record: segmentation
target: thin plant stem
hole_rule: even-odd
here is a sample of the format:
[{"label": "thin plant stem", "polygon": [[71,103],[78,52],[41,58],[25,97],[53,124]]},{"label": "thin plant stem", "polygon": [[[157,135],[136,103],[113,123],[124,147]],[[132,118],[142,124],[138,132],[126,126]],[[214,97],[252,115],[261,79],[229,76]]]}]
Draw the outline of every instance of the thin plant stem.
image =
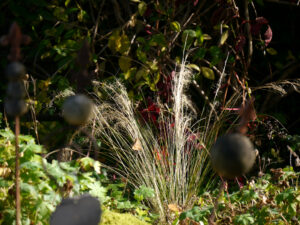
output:
[{"label": "thin plant stem", "polygon": [[20,225],[21,223],[21,210],[20,191],[20,177],[19,158],[19,143],[20,125],[20,119],[18,115],[15,119],[15,155],[16,153],[15,162],[15,178],[16,196],[16,225]]},{"label": "thin plant stem", "polygon": [[219,192],[217,197],[214,202],[214,207],[208,221],[209,225],[213,225],[215,224],[215,220],[217,213],[219,203],[219,199],[220,199],[223,193],[225,187],[223,181],[222,181],[219,186]]}]

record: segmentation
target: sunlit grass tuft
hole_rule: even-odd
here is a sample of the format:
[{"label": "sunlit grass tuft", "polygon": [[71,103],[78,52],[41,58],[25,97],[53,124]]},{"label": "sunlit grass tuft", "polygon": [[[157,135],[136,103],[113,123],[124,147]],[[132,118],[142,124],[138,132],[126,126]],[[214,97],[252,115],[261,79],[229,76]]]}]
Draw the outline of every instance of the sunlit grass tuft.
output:
[{"label": "sunlit grass tuft", "polygon": [[[144,185],[151,188],[155,191],[155,198],[147,201],[159,215],[162,221],[170,221],[168,205],[174,204],[183,209],[188,209],[197,201],[196,197],[200,190],[208,188],[213,181],[212,173],[209,158],[209,150],[225,120],[224,119],[230,112],[222,110],[217,116],[215,111],[216,102],[210,104],[211,109],[203,108],[201,115],[197,115],[192,108],[185,91],[191,81],[192,75],[183,62],[179,71],[175,73],[172,86],[172,103],[168,106],[157,103],[160,108],[157,124],[146,123],[136,110],[128,96],[125,88],[119,81],[109,84],[102,84],[98,86],[106,96],[105,101],[99,98],[96,111],[96,134],[108,148],[109,155],[119,165],[111,169],[126,178],[135,188]],[[236,95],[227,102],[231,105],[236,104]]]}]

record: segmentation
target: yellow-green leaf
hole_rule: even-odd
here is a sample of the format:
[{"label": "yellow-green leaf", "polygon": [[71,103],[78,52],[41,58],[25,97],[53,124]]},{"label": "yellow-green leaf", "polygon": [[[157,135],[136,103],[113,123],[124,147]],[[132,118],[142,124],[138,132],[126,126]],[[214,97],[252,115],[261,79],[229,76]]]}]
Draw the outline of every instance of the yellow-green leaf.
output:
[{"label": "yellow-green leaf", "polygon": [[66,8],[69,4],[71,0],[66,0],[65,3]]},{"label": "yellow-green leaf", "polygon": [[227,30],[225,30],[222,34],[220,40],[220,45],[223,45],[226,41],[229,35],[229,31]]},{"label": "yellow-green leaf", "polygon": [[133,77],[136,73],[137,69],[136,67],[132,67],[134,68],[130,68],[127,72],[124,73],[125,79],[125,80],[129,80],[128,79]]},{"label": "yellow-green leaf", "polygon": [[140,68],[136,74],[136,78],[135,76],[136,81],[139,81],[142,77],[146,78],[144,77],[148,77],[149,71],[150,73],[149,69],[148,69],[144,67]]},{"label": "yellow-green leaf", "polygon": [[144,50],[140,47],[136,50],[136,54],[138,58],[138,59],[144,63],[145,63],[147,59],[147,55]]},{"label": "yellow-green leaf", "polygon": [[276,55],[279,53],[273,48],[267,48],[266,51],[271,55]]},{"label": "yellow-green leaf", "polygon": [[116,30],[115,29],[109,38],[108,45],[108,46],[111,50],[114,53],[119,52],[122,54],[126,54],[129,52],[130,48],[130,42],[128,36],[125,34],[120,35],[120,30]]},{"label": "yellow-green leaf", "polygon": [[171,28],[173,31],[180,32],[181,28],[180,23],[176,21],[173,21],[170,26],[171,26]]},{"label": "yellow-green leaf", "polygon": [[230,27],[226,24],[217,24],[219,25],[215,25],[213,28],[214,30],[218,30],[223,29],[225,29],[223,28],[227,29]]},{"label": "yellow-green leaf", "polygon": [[129,51],[130,47],[130,42],[128,36],[125,34],[123,34],[120,38],[120,44],[118,49],[116,50],[122,54],[126,53],[126,55]]},{"label": "yellow-green leaf", "polygon": [[213,80],[215,79],[214,71],[210,68],[206,67],[201,67],[201,70],[204,77],[208,79]]},{"label": "yellow-green leaf", "polygon": [[68,14],[66,13],[64,8],[62,7],[56,7],[54,10],[53,15],[58,19],[64,22],[67,22],[68,20]]},{"label": "yellow-green leaf", "polygon": [[123,72],[127,72],[129,69],[131,65],[131,58],[127,56],[124,56],[124,55],[120,57],[119,60],[119,64],[120,68]]},{"label": "yellow-green leaf", "polygon": [[155,74],[154,75],[153,81],[155,85],[159,82],[160,78],[160,73],[158,72]]},{"label": "yellow-green leaf", "polygon": [[211,40],[213,38],[211,36],[207,34],[203,34],[203,40]]},{"label": "yellow-green leaf", "polygon": [[141,1],[138,6],[138,11],[141,16],[143,16],[145,12],[147,9],[147,4],[143,1]]},{"label": "yellow-green leaf", "polygon": [[110,35],[108,43],[108,46],[113,53],[117,52],[117,49],[121,47],[119,47],[120,45],[120,41],[121,37],[120,36],[120,31],[118,30],[114,30],[116,31],[112,31],[114,32]]},{"label": "yellow-green leaf", "polygon": [[83,21],[85,16],[87,15],[86,11],[82,10],[81,9],[77,15],[78,21],[82,22]]},{"label": "yellow-green leaf", "polygon": [[191,64],[187,65],[188,68],[193,69],[199,72],[201,71],[199,67],[200,66],[198,66],[195,64]]},{"label": "yellow-green leaf", "polygon": [[151,71],[157,71],[158,69],[157,61],[155,59],[152,61],[147,61],[146,64],[150,67]]}]

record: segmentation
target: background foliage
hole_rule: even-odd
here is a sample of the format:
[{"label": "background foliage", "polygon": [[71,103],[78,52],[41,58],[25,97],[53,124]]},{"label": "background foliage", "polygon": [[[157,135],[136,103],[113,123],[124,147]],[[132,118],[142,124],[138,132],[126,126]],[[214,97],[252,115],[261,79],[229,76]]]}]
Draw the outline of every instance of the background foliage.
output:
[{"label": "background foliage", "polygon": [[[91,142],[85,135],[78,134],[61,119],[60,110],[64,97],[83,90],[104,101],[108,99],[107,95],[95,87],[103,82],[109,83],[117,78],[125,84],[129,97],[134,103],[135,109],[154,128],[161,110],[156,103],[157,97],[162,104],[169,104],[171,100],[171,86],[176,70],[183,60],[183,51],[187,56],[187,66],[193,73],[192,81],[186,94],[192,99],[193,108],[199,117],[210,114],[212,108],[218,112],[228,111],[228,115],[216,131],[222,133],[235,124],[236,116],[234,109],[247,97],[254,96],[258,119],[248,125],[248,134],[260,152],[260,157],[253,174],[268,172],[273,167],[294,166],[295,172],[299,170],[297,159],[291,152],[298,153],[300,128],[299,112],[299,67],[300,53],[299,34],[300,8],[297,1],[247,0],[242,1],[224,0],[209,1],[205,0],[168,0],[164,1],[118,0],[49,0],[1,0],[0,5],[0,26],[1,34],[5,34],[13,21],[17,21],[23,32],[32,38],[31,44],[22,48],[23,61],[29,74],[28,87],[28,101],[31,112],[22,118],[22,133],[32,135],[34,139],[28,136],[21,136],[23,157],[22,178],[22,195],[29,208],[23,208],[25,214],[33,221],[43,221],[54,208],[55,204],[49,203],[49,199],[60,200],[59,189],[71,182],[73,192],[90,191],[102,199],[108,208],[131,212],[148,222],[155,221],[157,215],[149,213],[149,208],[143,205],[145,199],[154,195],[146,186],[136,190],[129,185],[129,192],[123,191],[127,189],[126,181],[114,181],[115,175],[108,173],[99,173],[96,162],[89,158],[77,159],[78,155],[73,156],[74,161],[62,164],[65,168],[55,170],[57,162],[55,154],[49,156],[47,166],[56,183],[49,179],[41,166],[41,156],[66,144],[70,139],[80,147],[84,153],[90,154]],[[299,207],[298,197],[294,195],[297,190],[270,186],[258,186],[259,191],[274,200],[273,212],[252,211],[256,216],[250,216],[236,205],[251,189],[232,194],[233,208],[239,212],[233,221],[238,224],[249,224],[258,218],[262,221],[276,219],[282,214],[287,220],[291,220]],[[1,199],[4,207],[0,219],[11,222],[13,217],[11,187],[13,183],[13,135],[8,129],[1,131]],[[89,73],[81,77],[76,76],[78,70],[77,53],[85,39],[89,42],[91,54],[87,68]],[[178,212],[173,213],[172,219],[179,221],[184,216],[199,222],[207,212],[204,207],[199,211],[197,207],[180,217]],[[7,64],[8,48],[0,48],[0,67],[3,72]],[[1,129],[14,125],[1,109],[0,118]],[[6,84],[3,77],[0,86],[0,105],[2,110]],[[226,106],[236,94],[242,97],[226,110]],[[102,155],[99,160],[104,163],[114,165],[109,159]],[[97,143],[102,150],[107,148],[99,139]],[[229,212],[221,206],[222,216]],[[269,182],[271,177],[263,177],[264,182]],[[209,210],[212,203],[205,203]],[[252,205],[244,198],[251,210]],[[35,192],[44,194],[32,196]],[[278,212],[280,206],[285,212]],[[288,196],[294,197],[291,203]],[[87,168],[81,168],[88,165],[94,165]],[[263,217],[268,213],[269,218]],[[31,204],[33,200],[38,203]],[[45,148],[37,144],[43,144]]]}]

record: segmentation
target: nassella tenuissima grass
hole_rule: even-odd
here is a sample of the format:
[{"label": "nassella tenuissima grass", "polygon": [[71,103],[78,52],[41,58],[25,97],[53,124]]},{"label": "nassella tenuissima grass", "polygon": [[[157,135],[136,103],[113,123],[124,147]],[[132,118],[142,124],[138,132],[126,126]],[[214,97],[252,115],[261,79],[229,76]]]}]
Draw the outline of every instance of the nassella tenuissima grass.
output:
[{"label": "nassella tenuissima grass", "polygon": [[[118,81],[109,84],[105,83],[97,86],[106,94],[105,100],[99,99],[96,109],[96,120],[95,133],[109,149],[109,155],[117,162],[118,167],[112,169],[120,175],[126,178],[135,188],[144,185],[153,189],[155,193],[155,197],[147,200],[151,206],[160,216],[161,221],[169,220],[168,209],[168,205],[175,204],[183,209],[187,209],[195,203],[198,190],[207,188],[212,181],[212,177],[211,168],[209,160],[209,149],[215,140],[219,130],[222,125],[222,118],[226,117],[227,112],[223,111],[217,116],[211,116],[210,110],[216,110],[212,107],[205,116],[206,109],[204,107],[200,117],[194,113],[185,94],[185,89],[190,82],[192,77],[192,73],[185,65],[185,61],[183,61],[178,72],[175,75],[172,86],[172,101],[171,105],[167,107],[160,105],[160,111],[157,126],[150,125],[143,121],[130,100],[124,86]],[[208,113],[210,116],[211,123],[207,123]],[[215,101],[211,106],[215,107]],[[229,101],[236,101],[233,98]]]}]

